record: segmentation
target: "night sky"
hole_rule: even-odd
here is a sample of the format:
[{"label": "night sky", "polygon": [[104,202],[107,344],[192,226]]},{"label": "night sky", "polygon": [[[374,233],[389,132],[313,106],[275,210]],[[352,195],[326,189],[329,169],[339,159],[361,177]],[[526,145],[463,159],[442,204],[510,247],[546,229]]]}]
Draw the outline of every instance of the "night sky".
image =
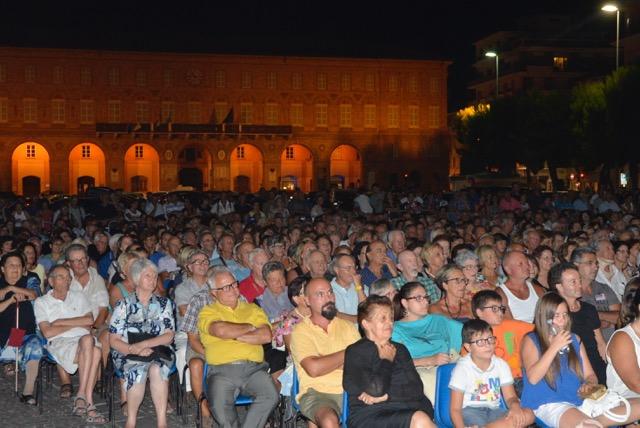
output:
[{"label": "night sky", "polygon": [[608,21],[614,38],[615,21],[599,12],[600,1],[586,0],[566,0],[462,1],[448,0],[328,1],[289,0],[181,1],[167,2],[88,0],[83,2],[6,0],[0,10],[0,44],[11,46],[112,49],[194,52],[373,57],[439,59],[451,59],[449,90],[450,110],[465,103],[466,83],[472,76],[470,67],[473,60],[473,41],[494,31],[512,29],[516,18],[538,13],[574,13],[586,21]]}]

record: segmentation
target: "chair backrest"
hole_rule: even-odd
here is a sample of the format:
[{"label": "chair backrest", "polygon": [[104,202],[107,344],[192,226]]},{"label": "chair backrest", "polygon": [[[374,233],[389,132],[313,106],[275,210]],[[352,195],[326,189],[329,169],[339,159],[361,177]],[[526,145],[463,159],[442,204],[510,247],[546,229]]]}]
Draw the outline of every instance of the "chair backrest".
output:
[{"label": "chair backrest", "polygon": [[434,416],[436,425],[440,428],[448,428],[453,427],[450,415],[450,395],[449,384],[452,372],[456,364],[454,363],[447,364],[437,367],[435,391]]}]

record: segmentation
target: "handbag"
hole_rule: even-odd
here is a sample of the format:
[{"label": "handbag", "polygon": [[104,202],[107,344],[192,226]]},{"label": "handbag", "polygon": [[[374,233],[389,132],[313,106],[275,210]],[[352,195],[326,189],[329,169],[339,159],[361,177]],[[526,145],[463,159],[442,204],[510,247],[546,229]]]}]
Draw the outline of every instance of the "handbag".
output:
[{"label": "handbag", "polygon": [[[170,347],[163,345],[157,345],[159,346],[152,347],[153,353],[147,356],[143,356],[135,354],[128,354],[124,357],[129,360],[145,362],[149,362],[160,359],[170,362],[173,356],[173,352]],[[136,332],[128,332],[127,336],[129,344],[134,344],[157,337],[157,336],[150,333]]]},{"label": "handbag", "polygon": [[[615,422],[620,423],[624,422],[630,417],[631,410],[629,401],[616,392],[609,390],[605,390],[607,391],[598,398],[585,398],[582,405],[578,409],[591,418],[595,418],[604,414],[609,419]],[[624,405],[625,410],[623,414],[616,414],[610,410],[621,405]]]}]

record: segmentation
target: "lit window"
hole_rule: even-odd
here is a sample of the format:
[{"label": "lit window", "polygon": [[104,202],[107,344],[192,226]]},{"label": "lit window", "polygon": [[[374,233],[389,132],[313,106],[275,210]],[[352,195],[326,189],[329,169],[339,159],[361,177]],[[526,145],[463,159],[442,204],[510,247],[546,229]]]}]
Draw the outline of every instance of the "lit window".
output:
[{"label": "lit window", "polygon": [[240,123],[247,124],[252,124],[253,122],[253,107],[252,103],[241,103],[240,108]]},{"label": "lit window", "polygon": [[188,108],[188,114],[189,122],[193,124],[201,123],[202,119],[202,114],[201,103],[199,102],[188,102],[187,106]]},{"label": "lit window", "polygon": [[80,124],[90,124],[94,123],[95,119],[94,108],[94,100],[80,100]]},{"label": "lit window", "polygon": [[136,70],[135,75],[136,86],[143,87],[147,85],[147,72],[144,70],[138,69],[140,70]]},{"label": "lit window", "polygon": [[35,158],[36,156],[36,146],[32,144],[27,144],[26,147],[26,158]]},{"label": "lit window", "polygon": [[52,102],[52,108],[51,119],[52,123],[60,124],[65,122],[65,100],[61,99],[53,99]]},{"label": "lit window", "polygon": [[440,127],[440,107],[438,106],[429,106],[428,113],[428,120],[429,128],[436,128]]},{"label": "lit window", "polygon": [[0,98],[0,123],[4,123],[8,122],[8,112],[9,108],[8,103],[8,98],[4,97],[6,98]]},{"label": "lit window", "polygon": [[244,159],[245,157],[245,153],[244,146],[241,145],[236,148],[236,158],[239,159]]},{"label": "lit window", "polygon": [[352,115],[352,108],[351,104],[340,104],[339,108],[340,118],[340,127],[345,128],[350,128],[352,125],[352,119],[351,121]]},{"label": "lit window", "polygon": [[108,81],[109,85],[114,86],[115,86],[119,85],[120,81],[120,73],[118,68],[116,67],[110,67],[108,71]]},{"label": "lit window", "polygon": [[241,86],[243,89],[247,89],[252,87],[252,76],[250,72],[242,72],[241,77]]},{"label": "lit window", "polygon": [[221,123],[223,122],[229,112],[228,106],[226,102],[216,102],[214,106],[215,112],[216,123],[220,124]]},{"label": "lit window", "polygon": [[316,78],[317,78],[316,82],[316,86],[318,90],[326,90],[327,88],[327,77],[326,73],[322,72],[318,72]]},{"label": "lit window", "polygon": [[0,83],[5,83],[7,80],[7,69],[6,64],[0,64]]},{"label": "lit window", "polygon": [[292,72],[292,88],[295,89],[302,89],[303,83],[303,78],[302,73],[298,72],[294,72],[293,74]]},{"label": "lit window", "polygon": [[144,158],[144,146],[142,145],[136,145],[134,149],[135,158],[137,159],[141,159]]},{"label": "lit window", "polygon": [[37,100],[33,98],[24,98],[23,101],[23,121],[26,123],[37,123]]},{"label": "lit window", "polygon": [[375,75],[372,73],[367,73],[365,77],[365,89],[370,92],[375,91]]},{"label": "lit window", "polygon": [[265,107],[265,121],[267,125],[277,125],[278,123],[278,104],[276,103],[267,103]]},{"label": "lit window", "polygon": [[418,81],[416,76],[413,75],[408,78],[407,84],[407,88],[410,93],[417,93],[418,91]]},{"label": "lit window", "polygon": [[82,67],[81,70],[80,77],[80,81],[81,85],[86,86],[90,86],[92,83],[92,72],[90,68],[88,67]]},{"label": "lit window", "polygon": [[135,114],[136,122],[141,123],[145,123],[149,122],[149,103],[146,101],[135,101]]},{"label": "lit window", "polygon": [[327,127],[328,123],[328,108],[327,104],[316,104],[316,126],[319,127]]},{"label": "lit window", "polygon": [[267,72],[266,80],[268,89],[276,89],[277,87],[277,73],[275,72]]},{"label": "lit window", "polygon": [[292,126],[303,126],[303,104],[301,103],[295,103],[290,105],[290,121]]},{"label": "lit window", "polygon": [[342,91],[350,91],[351,89],[351,74],[347,73],[343,73],[341,77],[341,87]]},{"label": "lit window", "polygon": [[175,119],[175,103],[172,101],[163,101],[161,104],[161,116],[163,121],[171,121]]},{"label": "lit window", "polygon": [[288,146],[285,150],[285,158],[288,160],[293,160],[295,159],[294,152],[294,147],[292,146]]},{"label": "lit window", "polygon": [[107,112],[108,122],[113,123],[119,123],[121,120],[121,104],[120,100],[109,100],[107,104]]},{"label": "lit window", "polygon": [[388,88],[389,92],[397,92],[398,90],[399,85],[398,76],[396,75],[390,75],[388,81]]},{"label": "lit window", "polygon": [[565,71],[567,67],[568,63],[568,58],[566,57],[553,57],[553,65],[555,70],[560,71]]},{"label": "lit window", "polygon": [[217,70],[215,73],[215,84],[216,88],[225,88],[226,86],[226,72],[223,70]]},{"label": "lit window", "polygon": [[377,124],[377,109],[375,104],[364,104],[364,128],[376,128]]},{"label": "lit window", "polygon": [[388,128],[398,128],[399,126],[399,106],[397,105],[389,105],[387,108],[387,116]]},{"label": "lit window", "polygon": [[81,157],[84,158],[90,158],[91,156],[91,146],[89,145],[82,145],[81,148]]},{"label": "lit window", "polygon": [[36,70],[35,66],[31,65],[29,65],[25,67],[24,71],[24,75],[25,83],[33,83],[35,82],[36,74]]},{"label": "lit window", "polygon": [[409,127],[412,128],[418,128],[419,126],[419,107],[415,105],[411,105],[408,109],[409,117]]},{"label": "lit window", "polygon": [[64,71],[62,66],[55,66],[53,69],[53,83],[56,84],[62,84],[64,80],[64,74],[63,76]]},{"label": "lit window", "polygon": [[169,87],[173,86],[174,77],[174,73],[172,69],[165,69],[163,72],[163,86],[165,87]]}]

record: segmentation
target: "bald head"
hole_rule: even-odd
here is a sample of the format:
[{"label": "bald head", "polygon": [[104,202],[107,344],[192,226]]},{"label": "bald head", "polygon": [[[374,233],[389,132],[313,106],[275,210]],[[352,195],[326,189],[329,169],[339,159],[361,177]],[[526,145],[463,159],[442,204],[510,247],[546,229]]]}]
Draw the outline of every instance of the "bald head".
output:
[{"label": "bald head", "polygon": [[510,280],[515,281],[523,281],[529,277],[529,266],[528,261],[526,256],[523,252],[517,251],[512,251],[507,253],[504,259],[503,264],[504,269]]}]

